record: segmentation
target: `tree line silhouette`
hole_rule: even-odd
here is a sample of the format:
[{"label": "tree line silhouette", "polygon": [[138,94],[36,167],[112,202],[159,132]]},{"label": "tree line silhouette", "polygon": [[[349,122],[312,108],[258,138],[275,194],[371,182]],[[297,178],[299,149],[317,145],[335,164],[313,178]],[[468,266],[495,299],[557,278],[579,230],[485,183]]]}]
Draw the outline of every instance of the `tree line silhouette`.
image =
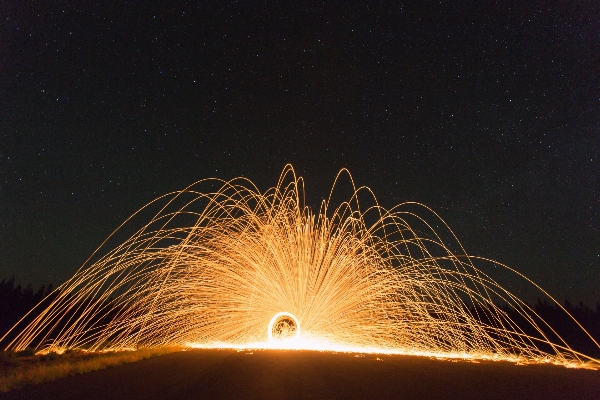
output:
[{"label": "tree line silhouette", "polygon": [[[15,285],[15,276],[0,281],[0,337],[4,336],[4,334],[28,312],[37,304],[50,295],[54,289],[52,283],[48,285],[43,285],[35,291],[30,283],[24,287],[20,284]],[[1,344],[5,344],[3,341]]]},{"label": "tree line silhouette", "polygon": [[[52,284],[43,285],[35,291],[30,283],[24,287],[20,284],[15,284],[15,276],[0,281],[0,338],[35,306],[42,301],[49,304],[58,293],[54,291]],[[600,358],[600,350],[559,306],[538,298],[536,303],[529,305],[555,332],[545,326],[544,331],[553,341],[557,340],[556,334],[560,336],[575,350],[595,358]],[[595,339],[600,342],[600,302],[596,303],[595,309],[590,308],[582,302],[575,304],[565,301],[563,306],[590,334]],[[525,326],[529,325],[516,310],[507,305],[502,305],[501,309],[519,326]],[[487,315],[485,311],[472,309],[472,314],[477,315],[484,323]],[[5,347],[11,339],[18,332],[13,332],[0,343],[0,347]],[[19,325],[23,327],[34,318],[36,314],[32,313]],[[543,323],[536,317],[538,324],[544,327]],[[535,336],[536,332],[529,332],[525,332]],[[44,309],[41,306],[38,312]]]}]

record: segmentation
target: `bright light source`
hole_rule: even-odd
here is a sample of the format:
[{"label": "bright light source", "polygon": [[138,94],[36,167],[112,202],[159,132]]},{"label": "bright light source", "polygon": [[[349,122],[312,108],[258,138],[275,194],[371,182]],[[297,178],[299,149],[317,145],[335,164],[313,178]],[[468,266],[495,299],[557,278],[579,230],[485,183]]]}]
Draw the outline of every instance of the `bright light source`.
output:
[{"label": "bright light source", "polygon": [[267,332],[269,341],[277,340],[278,341],[291,339],[300,337],[300,324],[296,317],[289,313],[285,312],[279,312],[270,320]]}]

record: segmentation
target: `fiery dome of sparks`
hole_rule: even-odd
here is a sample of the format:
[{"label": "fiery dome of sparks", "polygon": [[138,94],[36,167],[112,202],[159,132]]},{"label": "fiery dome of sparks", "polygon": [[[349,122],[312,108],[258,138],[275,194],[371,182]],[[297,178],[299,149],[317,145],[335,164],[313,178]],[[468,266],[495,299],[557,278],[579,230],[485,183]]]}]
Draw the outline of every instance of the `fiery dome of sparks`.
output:
[{"label": "fiery dome of sparks", "polygon": [[[356,188],[347,170],[339,172],[328,199],[323,201],[316,215],[305,205],[303,181],[288,164],[276,186],[262,193],[245,177],[226,181],[214,179],[197,182],[184,190],[162,196],[139,210],[110,236],[115,237],[154,207],[150,220],[120,244],[105,253],[106,241],[76,274],[30,312],[30,322],[17,323],[7,349],[17,351],[30,346],[46,352],[80,347],[95,351],[178,345],[200,347],[268,348],[273,347],[383,352],[582,365],[599,362],[574,350],[524,302],[517,298],[474,264],[491,263],[519,276],[544,293],[542,289],[509,267],[487,259],[467,255],[455,235],[434,211],[418,203],[403,203],[389,210],[380,207],[368,187]],[[347,176],[353,190],[346,200],[333,205],[334,190],[341,175]],[[210,184],[219,186],[216,191],[204,193],[198,188]],[[512,315],[498,304],[505,304],[515,311]],[[371,205],[365,208],[361,198],[367,196]],[[597,342],[579,326],[598,347]]]}]

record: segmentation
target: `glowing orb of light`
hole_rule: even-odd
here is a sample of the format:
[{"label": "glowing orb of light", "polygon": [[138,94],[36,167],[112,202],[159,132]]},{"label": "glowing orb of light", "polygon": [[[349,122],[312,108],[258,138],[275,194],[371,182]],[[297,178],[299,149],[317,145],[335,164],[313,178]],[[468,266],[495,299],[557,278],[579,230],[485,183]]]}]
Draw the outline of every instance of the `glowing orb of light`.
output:
[{"label": "glowing orb of light", "polygon": [[294,338],[299,338],[300,334],[300,325],[298,319],[290,313],[286,312],[279,312],[273,316],[268,325],[268,337],[269,341],[276,341]]}]

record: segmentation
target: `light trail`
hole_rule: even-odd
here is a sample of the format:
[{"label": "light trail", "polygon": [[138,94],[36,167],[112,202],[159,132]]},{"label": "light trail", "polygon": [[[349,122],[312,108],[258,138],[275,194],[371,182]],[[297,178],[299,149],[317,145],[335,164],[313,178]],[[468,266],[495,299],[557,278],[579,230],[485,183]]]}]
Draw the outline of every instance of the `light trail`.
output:
[{"label": "light trail", "polygon": [[[19,332],[6,349],[18,351],[32,345],[43,352],[82,347],[94,351],[180,345],[194,347],[275,348],[427,355],[444,358],[506,360],[524,363],[541,362],[586,367],[598,365],[599,361],[573,350],[526,304],[473,264],[492,263],[516,274],[544,293],[548,294],[519,273],[500,263],[468,255],[451,230],[435,212],[423,205],[405,202],[389,210],[380,207],[368,187],[356,189],[348,172],[354,192],[347,201],[332,205],[332,193],[315,215],[304,203],[303,181],[288,164],[277,185],[262,194],[249,179],[237,178],[230,181],[206,180],[157,199],[129,218],[116,232],[133,223],[143,212],[159,204],[160,211],[123,243],[103,254],[105,243],[96,252],[100,258],[87,263],[54,293],[52,301],[31,311],[36,317],[29,325],[18,324],[12,329]],[[216,192],[202,193],[198,188],[211,182],[221,185]],[[505,303],[515,310],[518,321],[497,305]],[[373,205],[363,208],[358,197],[367,196]],[[597,347],[597,342],[580,326]]]}]

